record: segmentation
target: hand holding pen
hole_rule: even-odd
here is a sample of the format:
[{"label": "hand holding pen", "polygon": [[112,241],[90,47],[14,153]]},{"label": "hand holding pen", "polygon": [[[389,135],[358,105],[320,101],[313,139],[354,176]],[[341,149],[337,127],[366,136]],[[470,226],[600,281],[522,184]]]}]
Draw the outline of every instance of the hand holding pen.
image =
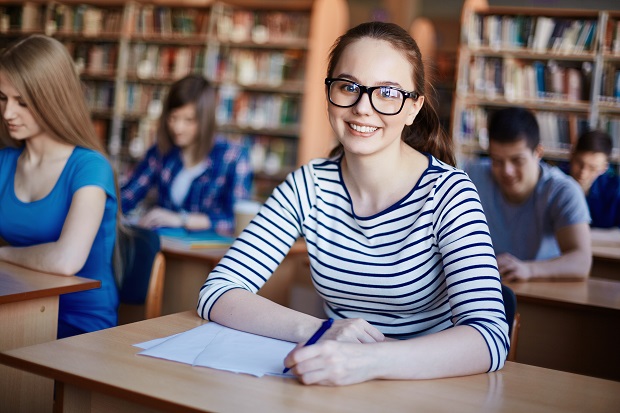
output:
[{"label": "hand holding pen", "polygon": [[[334,321],[331,317],[329,319],[323,322],[319,328],[304,345],[304,347],[309,346],[315,344],[332,325]],[[290,368],[286,367],[283,371],[283,374],[288,372]]]}]

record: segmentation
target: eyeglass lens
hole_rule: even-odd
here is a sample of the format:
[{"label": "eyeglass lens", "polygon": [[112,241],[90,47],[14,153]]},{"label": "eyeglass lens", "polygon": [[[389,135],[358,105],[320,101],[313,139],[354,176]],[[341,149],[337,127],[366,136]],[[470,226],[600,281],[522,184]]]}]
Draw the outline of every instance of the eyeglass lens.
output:
[{"label": "eyeglass lens", "polygon": [[[373,90],[370,97],[371,103],[375,110],[384,114],[395,114],[400,111],[404,102],[404,96],[399,90],[388,86],[382,86]],[[358,100],[362,91],[359,86],[352,82],[341,80],[334,80],[329,87],[329,98],[335,105],[345,107],[353,106]]]}]

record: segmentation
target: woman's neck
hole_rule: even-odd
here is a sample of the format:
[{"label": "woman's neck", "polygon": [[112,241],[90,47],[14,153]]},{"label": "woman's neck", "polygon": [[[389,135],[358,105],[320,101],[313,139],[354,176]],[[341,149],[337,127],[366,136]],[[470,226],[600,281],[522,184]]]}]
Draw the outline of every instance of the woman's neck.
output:
[{"label": "woman's neck", "polygon": [[428,165],[426,157],[402,142],[399,149],[368,156],[345,155],[342,161],[343,178],[353,202],[355,213],[361,216],[368,216],[373,215],[389,207],[409,193]]},{"label": "woman's neck", "polygon": [[27,164],[39,165],[49,162],[54,162],[68,158],[72,153],[75,146],[64,142],[62,142],[47,136],[41,136],[26,140],[24,149],[22,156],[23,161],[29,163]]},{"label": "woman's neck", "polygon": [[185,168],[190,168],[198,164],[202,159],[199,159],[197,152],[197,145],[190,145],[185,147],[181,148],[181,157],[183,164]]}]

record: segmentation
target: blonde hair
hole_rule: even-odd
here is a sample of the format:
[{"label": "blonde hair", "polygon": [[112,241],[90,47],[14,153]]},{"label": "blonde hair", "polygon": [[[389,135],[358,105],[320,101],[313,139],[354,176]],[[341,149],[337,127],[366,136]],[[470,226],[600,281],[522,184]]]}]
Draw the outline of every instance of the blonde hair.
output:
[{"label": "blonde hair", "polygon": [[[64,45],[55,39],[42,35],[31,35],[7,48],[0,55],[0,71],[20,94],[38,125],[55,139],[73,145],[93,149],[105,155],[105,149],[96,134],[90,117],[90,113],[85,100],[81,82],[72,59]],[[2,125],[0,136],[6,143],[11,142],[6,125]]]}]

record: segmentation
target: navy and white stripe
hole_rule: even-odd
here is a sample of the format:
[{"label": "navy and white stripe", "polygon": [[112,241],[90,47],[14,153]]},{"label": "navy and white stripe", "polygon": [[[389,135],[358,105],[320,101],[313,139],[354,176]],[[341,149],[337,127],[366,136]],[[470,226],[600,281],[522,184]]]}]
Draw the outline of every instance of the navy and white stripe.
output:
[{"label": "navy and white stripe", "polygon": [[469,325],[480,331],[487,343],[492,360],[489,370],[497,370],[503,366],[508,351],[508,328],[505,316],[497,265],[485,217],[475,187],[465,173],[429,156],[429,167],[409,194],[388,209],[370,217],[360,217],[354,214],[349,195],[343,183],[339,160],[315,160],[289,175],[266,202],[258,215],[240,236],[209,276],[199,295],[198,314],[208,320],[211,308],[218,298],[230,289],[241,288],[256,292],[275,270],[299,235],[305,238],[310,259],[313,283],[324,300],[327,315],[336,318],[363,318],[390,337],[405,339],[444,330],[455,325]]}]

